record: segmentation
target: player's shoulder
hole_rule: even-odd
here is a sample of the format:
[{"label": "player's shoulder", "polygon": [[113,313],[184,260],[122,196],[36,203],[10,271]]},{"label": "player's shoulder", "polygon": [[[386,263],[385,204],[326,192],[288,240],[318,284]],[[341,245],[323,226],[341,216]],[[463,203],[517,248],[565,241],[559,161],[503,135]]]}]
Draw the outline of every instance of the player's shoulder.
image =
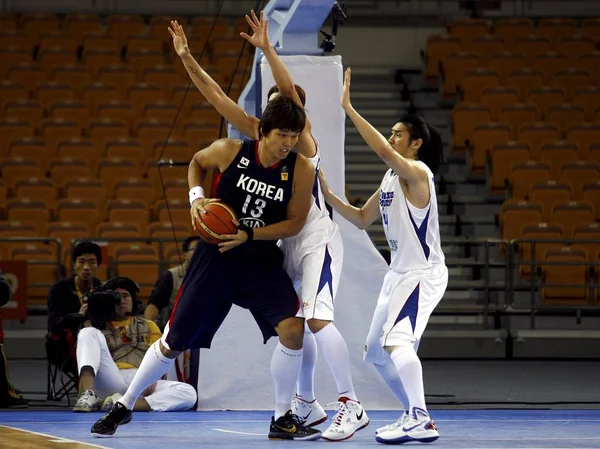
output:
[{"label": "player's shoulder", "polygon": [[296,153],[296,171],[297,173],[308,174],[309,172],[313,174],[314,176],[314,167],[310,161],[307,157],[299,153]]},{"label": "player's shoulder", "polygon": [[212,143],[210,147],[221,150],[238,151],[243,143],[243,141],[239,139],[224,138],[220,138]]}]

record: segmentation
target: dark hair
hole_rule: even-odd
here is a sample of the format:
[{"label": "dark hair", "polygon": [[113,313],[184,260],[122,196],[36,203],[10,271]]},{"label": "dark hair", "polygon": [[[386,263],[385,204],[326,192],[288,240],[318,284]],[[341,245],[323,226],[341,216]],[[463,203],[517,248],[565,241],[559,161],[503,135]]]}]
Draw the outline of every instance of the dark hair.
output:
[{"label": "dark hair", "polygon": [[129,292],[132,298],[132,316],[137,315],[142,305],[139,298],[140,288],[138,284],[129,277],[115,277],[105,281],[102,285],[102,291],[114,291],[118,288],[121,288]]},{"label": "dark hair", "polygon": [[182,248],[184,252],[185,252],[189,251],[190,247],[191,244],[195,241],[201,240],[199,236],[189,236],[191,237],[187,237],[183,243]]},{"label": "dark hair", "polygon": [[279,96],[268,103],[260,119],[259,124],[260,137],[267,135],[274,129],[278,129],[293,132],[301,133],[305,126],[306,119],[306,115],[304,110],[294,102],[290,97]]},{"label": "dark hair", "polygon": [[[294,84],[295,89],[300,99],[302,105],[305,106],[306,102],[306,94],[303,88],[296,84]],[[279,92],[279,89],[277,85],[273,85],[268,92],[267,96],[267,100],[270,98],[273,93]]]},{"label": "dark hair", "polygon": [[417,153],[418,159],[427,165],[431,171],[435,174],[443,160],[443,145],[440,133],[435,127],[427,125],[422,117],[415,115],[407,115],[396,121],[404,124],[408,131],[410,138],[409,143],[420,138],[423,142]]},{"label": "dark hair", "polygon": [[98,265],[100,265],[102,260],[101,251],[100,247],[96,244],[88,240],[83,240],[78,243],[72,250],[72,263],[75,263],[76,259],[81,256],[85,254],[94,254],[96,257]]}]

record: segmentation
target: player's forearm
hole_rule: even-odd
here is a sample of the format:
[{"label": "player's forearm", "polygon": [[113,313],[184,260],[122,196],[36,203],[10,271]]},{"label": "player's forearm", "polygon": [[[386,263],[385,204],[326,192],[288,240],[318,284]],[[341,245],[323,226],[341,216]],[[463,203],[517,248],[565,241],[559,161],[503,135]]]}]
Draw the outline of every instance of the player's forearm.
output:
[{"label": "player's forearm", "polygon": [[295,91],[294,82],[287,68],[277,53],[273,46],[270,45],[268,48],[263,50],[264,55],[268,62],[272,72],[274,80],[281,95],[288,96],[293,98]]},{"label": "player's forearm", "polygon": [[372,149],[385,161],[387,156],[387,153],[393,150],[385,137],[365,119],[351,106],[344,109],[346,113],[368,146]]},{"label": "player's forearm", "polygon": [[360,229],[365,229],[367,225],[365,223],[363,209],[355,207],[347,203],[332,192],[330,191],[324,192],[324,197],[327,203],[339,214],[348,221]]},{"label": "player's forearm", "polygon": [[255,240],[277,240],[292,237],[298,234],[302,229],[306,220],[289,219],[270,225],[254,229],[253,238]]},{"label": "player's forearm", "polygon": [[219,97],[226,95],[221,88],[202,68],[192,55],[188,55],[181,58],[185,68],[196,87],[213,106],[218,103]]},{"label": "player's forearm", "polygon": [[195,156],[191,161],[189,165],[188,172],[188,183],[189,189],[198,186],[202,186],[206,175],[205,170],[203,170],[199,163],[195,160]]}]

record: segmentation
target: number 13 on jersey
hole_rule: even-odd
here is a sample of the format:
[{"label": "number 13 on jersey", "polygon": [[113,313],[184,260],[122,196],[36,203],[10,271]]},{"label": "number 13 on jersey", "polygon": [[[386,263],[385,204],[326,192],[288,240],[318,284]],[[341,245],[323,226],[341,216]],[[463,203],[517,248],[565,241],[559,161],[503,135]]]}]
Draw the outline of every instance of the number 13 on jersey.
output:
[{"label": "number 13 on jersey", "polygon": [[246,214],[250,205],[250,215],[254,218],[260,218],[264,212],[264,209],[266,205],[266,201],[260,198],[255,199],[252,205],[250,204],[252,200],[252,196],[248,194],[242,208],[242,213]]}]

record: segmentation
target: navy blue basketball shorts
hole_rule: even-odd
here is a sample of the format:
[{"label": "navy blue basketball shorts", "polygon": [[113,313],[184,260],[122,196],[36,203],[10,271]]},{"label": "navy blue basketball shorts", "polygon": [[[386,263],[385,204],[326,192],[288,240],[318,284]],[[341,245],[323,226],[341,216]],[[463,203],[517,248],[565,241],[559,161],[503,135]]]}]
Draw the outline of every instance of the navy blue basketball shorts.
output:
[{"label": "navy blue basketball shorts", "polygon": [[214,336],[228,314],[233,304],[249,310],[257,323],[264,337],[264,344],[271,337],[276,336],[275,326],[283,320],[296,316],[299,309],[299,300],[292,282],[280,262],[269,258],[259,257],[250,259],[236,255],[234,250],[222,254],[218,252],[218,247],[200,242],[193,255],[179,291],[178,296],[169,323],[169,330],[165,340],[170,349],[176,351],[199,348],[209,348]]}]

